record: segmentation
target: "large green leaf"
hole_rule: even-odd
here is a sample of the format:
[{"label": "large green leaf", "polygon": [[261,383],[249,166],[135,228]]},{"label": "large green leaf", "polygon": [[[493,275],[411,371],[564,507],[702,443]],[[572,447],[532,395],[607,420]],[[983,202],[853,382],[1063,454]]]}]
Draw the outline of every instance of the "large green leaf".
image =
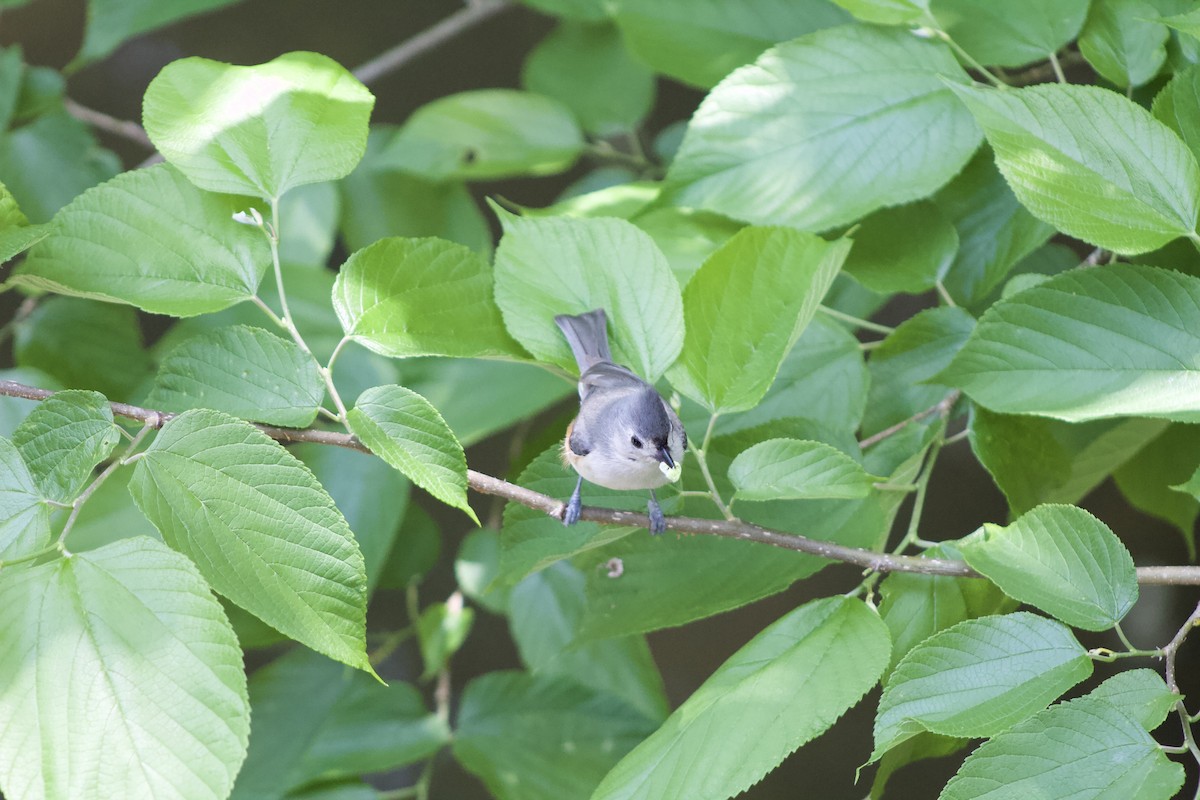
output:
[{"label": "large green leaf", "polygon": [[1135,719],[1148,731],[1153,731],[1162,724],[1180,699],[1180,695],[1170,690],[1159,673],[1149,668],[1138,668],[1124,671],[1112,676],[1088,693],[1088,697],[1104,700]]},{"label": "large green leaf", "polygon": [[1180,531],[1191,558],[1195,558],[1195,523],[1200,512],[1200,502],[1195,498],[1176,491],[1176,486],[1188,480],[1200,465],[1200,425],[1170,424],[1129,459],[1113,472],[1113,477],[1121,493],[1132,506],[1150,515],[1166,521]]},{"label": "large green leaf", "polygon": [[148,135],[165,158],[181,170],[196,185],[209,191],[258,196],[266,200],[277,199],[294,186],[345,177],[363,156],[374,97],[353,75],[327,56],[308,52],[291,52],[258,66],[236,66],[198,57],[177,60],[164,67],[145,92],[142,117]]},{"label": "large green leaf", "polygon": [[[893,572],[884,578],[880,586],[880,615],[890,631],[892,640],[892,666],[896,665],[913,648],[932,635],[968,619],[1010,611],[1016,607],[1016,603],[1007,597],[992,582],[978,578],[958,578],[918,573]],[[952,545],[943,544],[925,551],[927,557],[936,558],[961,559],[961,553]]]},{"label": "large green leaf", "polygon": [[261,232],[233,221],[232,215],[244,202],[198,190],[182,174],[167,164],[126,173],[79,196],[56,216],[52,235],[35,246],[12,278],[13,283],[61,293],[130,304],[154,313],[188,316],[215,311],[253,297],[270,262],[267,243]]},{"label": "large green leaf", "polygon": [[801,499],[852,499],[866,497],[872,490],[874,483],[884,479],[868,474],[857,461],[833,447],[820,442],[783,438],[776,438],[756,444],[736,457],[729,469],[729,477],[736,489],[736,498],[746,500]]},{"label": "large green leaf", "polygon": [[1012,597],[1047,612],[1074,627],[1097,631],[1111,628],[1131,609],[1139,594],[1133,560],[1124,545],[1101,521],[1082,509],[1067,505],[1041,505],[1023,515],[1006,528],[985,522],[982,536],[964,541],[960,548],[968,563]]},{"label": "large green leaf", "polygon": [[145,402],[153,408],[175,412],[202,407],[225,412],[251,421],[298,428],[312,423],[324,398],[325,388],[315,360],[294,343],[262,329],[245,326],[234,326],[190,338],[170,351],[160,364],[153,388]]},{"label": "large green leaf", "polygon": [[655,78],[653,72],[630,56],[616,27],[609,25],[593,25],[564,21],[528,54],[522,72],[522,84],[527,89],[559,101],[572,110],[585,130],[598,136],[634,131],[637,125],[651,110],[655,94]]},{"label": "large green leaf", "polygon": [[957,737],[991,736],[1032,715],[1091,674],[1093,667],[1086,651],[1063,624],[1025,612],[1011,614],[966,620],[929,638],[908,653],[896,667],[881,697],[874,730],[875,747],[871,760],[877,760],[885,751],[922,731]]},{"label": "large green leaf", "polygon": [[62,503],[72,502],[90,479],[95,466],[109,456],[120,437],[108,401],[99,393],[77,390],[70,390],[57,393],[39,405],[13,432],[12,440],[44,497]]},{"label": "large green leaf", "polygon": [[[1008,91],[953,86],[987,134],[999,167],[1018,198],[1035,215],[1070,235],[1121,254],[1136,254],[1156,249],[1173,239],[1195,233],[1200,197],[1200,165],[1178,136],[1143,109],[1118,94],[1098,87],[1049,84]],[[1125,132],[1120,138],[1106,135],[1114,129]]]},{"label": "large green leaf", "polygon": [[479,777],[498,800],[558,800],[587,797],[611,766],[655,728],[655,724],[612,696],[598,693],[562,678],[537,677],[515,672],[493,672],[470,681],[462,698],[453,744],[454,757],[465,768]]},{"label": "large green leaf", "polygon": [[1102,269],[1076,270],[1060,275],[994,305],[981,319],[968,342],[937,380],[962,388],[974,400],[994,411],[1049,416],[1074,422],[1117,416],[1148,416],[1200,422],[1200,375],[1194,355],[1200,351],[1200,278],[1146,266],[1124,265]]},{"label": "large green leaf", "polygon": [[580,570],[568,562],[561,561],[524,579],[512,589],[508,604],[511,631],[523,661],[533,674],[560,675],[594,689],[623,699],[648,719],[661,720],[667,716],[668,706],[662,681],[644,636],[632,636],[578,642],[580,625],[584,611],[586,578]]},{"label": "large green leaf", "polygon": [[999,5],[988,0],[929,0],[928,7],[936,21],[956,42],[975,58],[985,64],[1003,66],[1020,66],[1030,62],[1044,60],[1074,39],[1079,32],[1089,8],[1089,0],[1007,0]]},{"label": "large green leaf", "polygon": [[524,352],[508,335],[493,297],[492,269],[483,258],[462,245],[435,238],[411,239],[388,237],[352,254],[342,267],[333,289],[333,304],[347,335],[375,352],[394,357],[437,355],[465,357],[486,356],[520,358]]},{"label": "large green leaf", "polygon": [[670,372],[671,383],[715,412],[743,411],[756,406],[772,384],[783,361],[808,324],[850,250],[850,240],[829,243],[816,236],[787,228],[750,227],[742,229],[705,261],[684,290],[684,316],[686,333],[678,364]]},{"label": "large green leaf", "polygon": [[667,797],[722,800],[744,791],[800,746],[824,732],[877,682],[889,660],[888,632],[875,613],[857,600],[840,597],[818,600],[798,608],[771,625],[728,659],[659,729],[621,761],[597,788],[592,800],[656,800]]},{"label": "large green leaf", "polygon": [[931,380],[948,365],[968,338],[975,324],[974,318],[960,308],[944,306],[922,311],[906,320],[884,339],[881,345],[871,353],[868,365],[870,384],[863,421],[863,433],[874,434],[930,408],[942,400],[948,393],[947,387]]},{"label": "large green leaf", "polygon": [[976,405],[972,410],[969,432],[972,451],[1005,495],[1014,514],[1021,514],[1041,503],[1076,503],[1132,457],[1171,423],[1165,421],[1139,418],[1100,420],[1084,423],[1068,423],[1053,419],[994,413]]},{"label": "large green leaf", "polygon": [[627,44],[636,56],[656,71],[701,88],[710,88],[736,68],[754,61],[768,46],[818,30],[848,22],[848,15],[824,0],[750,0],[731,5],[720,0],[658,0],[648,3],[637,0],[621,0],[616,5],[615,17]]},{"label": "large green leaf", "polygon": [[981,133],[949,87],[970,82],[945,45],[920,40],[907,32],[864,26],[842,26],[810,34],[767,51],[754,65],[742,68],[723,81],[702,101],[667,177],[676,204],[708,209],[750,222],[788,225],[821,232],[854,220],[878,208],[926,197],[956,174],[979,145]]},{"label": "large green leaf", "polygon": [[462,510],[478,522],[467,501],[467,466],[461,445],[436,409],[422,396],[404,387],[392,385],[372,388],[360,395],[354,409],[350,411],[347,421],[352,432],[375,453],[439,500]]},{"label": "large green leaf", "polygon": [[[151,375],[151,360],[144,347],[137,312],[131,307],[74,297],[50,296],[42,299],[29,317],[15,324],[14,355],[18,366],[38,369],[56,379],[61,388],[88,389],[100,392],[112,400],[126,402],[135,399],[133,395]],[[41,388],[59,388],[45,383],[34,383]]]},{"label": "large green leaf", "polygon": [[912,25],[924,21],[928,17],[930,0],[832,0],[839,6],[847,10],[857,18],[867,22],[888,25]]},{"label": "large green leaf", "polygon": [[0,734],[0,785],[6,796],[36,800],[68,797],[80,800],[141,797],[223,800],[246,754],[249,714],[241,652],[227,619],[193,564],[155,540],[138,537],[36,567],[7,571],[0,585],[0,634],[7,645],[0,649],[0,714],[6,722]]},{"label": "large green leaf", "polygon": [[362,556],[345,520],[310,471],[284,448],[248,423],[214,410],[189,410],[168,422],[138,462],[129,488],[134,500],[171,546],[189,556],[215,590],[284,634],[343,663],[370,671],[365,651],[366,581]]},{"label": "large green leaf", "polygon": [[558,101],[541,95],[509,89],[481,89],[442,97],[417,109],[381,154],[379,164],[388,168],[397,169],[434,181],[452,179],[475,180],[517,176],[556,174],[569,168],[582,152],[585,142],[577,122],[569,109]]},{"label": "large green leaf", "polygon": [[953,224],[933,202],[921,202],[880,210],[863,220],[852,234],[854,245],[844,265],[844,270],[869,289],[883,293],[903,292],[917,294],[931,289],[944,276],[954,260],[958,247],[958,235]]},{"label": "large green leaf", "polygon": [[1166,44],[1169,34],[1167,27],[1155,21],[1159,11],[1151,0],[1093,0],[1087,21],[1079,35],[1078,44],[1081,53],[1098,74],[1118,86],[1127,87],[1141,86],[1154,78],[1167,59]]},{"label": "large green leaf", "polygon": [[1193,65],[1179,71],[1155,96],[1152,108],[1153,115],[1177,133],[1196,157],[1200,160],[1200,66]]},{"label": "large green leaf", "polygon": [[1171,762],[1138,721],[1102,698],[1082,697],[1049,708],[982,745],[967,759],[939,796],[940,800],[1023,800],[1034,797],[1057,800],[1160,800],[1174,796],[1184,783],[1184,767]]},{"label": "large green leaf", "polygon": [[17,557],[31,552],[47,544],[50,534],[50,507],[43,502],[42,494],[17,447],[7,438],[0,437],[0,562],[7,558]]},{"label": "large green leaf", "polygon": [[86,30],[81,48],[74,60],[75,65],[103,58],[114,50],[123,42],[146,32],[169,24],[178,20],[211,11],[239,0],[178,0],[168,3],[162,3],[155,0],[89,0]]},{"label": "large green leaf", "polygon": [[958,250],[943,280],[944,287],[957,301],[973,306],[986,298],[1016,264],[1044,243],[1054,232],[1054,228],[1030,214],[1018,200],[997,168],[990,148],[984,147],[968,164],[960,174],[938,192],[933,201],[953,224],[957,232]]},{"label": "large green leaf", "polygon": [[629,223],[618,219],[539,218],[519,217],[498,211],[505,232],[495,257],[495,294],[509,332],[536,358],[562,366],[573,373],[577,369],[564,338],[552,320],[558,314],[580,314],[600,307],[607,312],[609,337],[614,359],[650,381],[655,381],[677,358],[684,341],[684,320],[679,287],[665,259],[648,235]]}]

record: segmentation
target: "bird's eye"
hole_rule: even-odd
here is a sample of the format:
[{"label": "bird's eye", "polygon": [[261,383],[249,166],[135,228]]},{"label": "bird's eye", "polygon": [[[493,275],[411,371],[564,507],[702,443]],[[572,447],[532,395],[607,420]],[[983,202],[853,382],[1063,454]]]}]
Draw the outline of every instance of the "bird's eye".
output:
[{"label": "bird's eye", "polygon": [[643,447],[643,443],[641,439],[635,435],[631,437],[631,444],[636,448],[640,449]]}]

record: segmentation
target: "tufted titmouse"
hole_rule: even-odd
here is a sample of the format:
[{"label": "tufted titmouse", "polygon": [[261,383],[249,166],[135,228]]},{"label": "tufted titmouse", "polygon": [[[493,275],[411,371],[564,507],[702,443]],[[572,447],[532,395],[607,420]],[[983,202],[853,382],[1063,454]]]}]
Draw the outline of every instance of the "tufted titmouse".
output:
[{"label": "tufted titmouse", "polygon": [[648,508],[651,534],[659,534],[665,530],[666,521],[653,489],[677,478],[679,464],[687,447],[687,437],[679,418],[654,387],[627,368],[613,363],[608,343],[606,314],[602,308],[578,316],[559,315],[554,318],[570,346],[581,373],[579,381],[580,412],[568,427],[563,449],[564,460],[579,473],[580,477],[565,509],[563,521],[568,526],[578,521],[581,510],[581,487],[583,479],[607,488],[620,490],[650,489]]}]

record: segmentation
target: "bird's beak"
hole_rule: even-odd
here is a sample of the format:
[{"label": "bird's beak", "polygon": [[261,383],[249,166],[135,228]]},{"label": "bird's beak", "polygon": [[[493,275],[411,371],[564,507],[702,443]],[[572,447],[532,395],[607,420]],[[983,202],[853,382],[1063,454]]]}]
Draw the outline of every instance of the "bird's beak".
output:
[{"label": "bird's beak", "polygon": [[674,460],[671,455],[667,446],[665,446],[658,449],[657,454],[657,458],[666,465],[670,469],[674,469],[676,465]]}]

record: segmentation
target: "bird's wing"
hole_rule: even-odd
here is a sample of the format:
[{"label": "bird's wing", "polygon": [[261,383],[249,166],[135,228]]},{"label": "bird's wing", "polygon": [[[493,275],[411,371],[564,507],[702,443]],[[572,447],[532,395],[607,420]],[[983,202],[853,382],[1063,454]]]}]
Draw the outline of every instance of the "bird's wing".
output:
[{"label": "bird's wing", "polygon": [[599,362],[590,367],[580,376],[579,385],[581,399],[585,399],[594,389],[614,390],[637,390],[649,385],[629,369],[611,362]]}]

